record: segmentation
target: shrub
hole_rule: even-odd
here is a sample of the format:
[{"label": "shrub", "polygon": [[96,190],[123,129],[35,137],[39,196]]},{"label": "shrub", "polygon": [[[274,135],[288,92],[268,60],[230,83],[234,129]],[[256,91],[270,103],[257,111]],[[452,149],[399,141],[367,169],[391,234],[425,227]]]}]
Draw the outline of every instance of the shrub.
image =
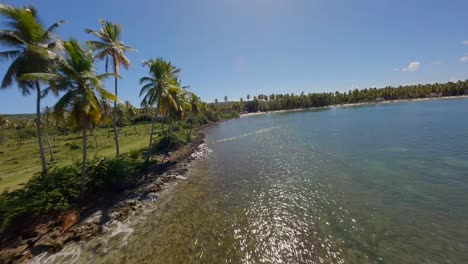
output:
[{"label": "shrub", "polygon": [[10,192],[4,191],[0,196],[0,233],[16,219],[27,216],[34,216],[51,211],[64,211],[70,208],[76,201],[79,195],[80,181],[79,182],[80,171],[77,165],[71,165],[58,168],[52,168],[46,176],[36,175],[21,189]]},{"label": "shrub", "polygon": [[64,145],[67,146],[71,149],[69,150],[74,150],[81,149],[81,147],[78,143],[74,142],[68,142]]},{"label": "shrub", "polygon": [[[33,220],[34,216],[43,215],[52,212],[63,212],[69,209],[78,203],[80,191],[81,163],[75,163],[72,165],[51,168],[45,176],[38,174],[29,180],[22,189],[16,190],[11,192],[5,191],[0,195],[0,233],[10,226],[19,228],[20,224],[11,225],[16,219],[21,224],[23,219]],[[141,161],[132,159],[128,156],[122,156],[115,158],[96,158],[89,161],[88,172],[88,177],[86,180],[87,194],[95,194],[101,191],[118,191],[123,189],[134,180],[137,174],[143,167]]]},{"label": "shrub", "polygon": [[154,147],[158,152],[164,152],[172,150],[183,144],[187,142],[187,138],[185,134],[177,133],[166,133],[161,136],[157,142],[155,142]]},{"label": "shrub", "polygon": [[87,189],[91,192],[96,192],[105,190],[114,191],[120,191],[130,184],[135,179],[135,175],[140,171],[141,162],[137,160],[133,159],[128,156],[120,156],[116,158],[97,158],[89,162],[88,169]]},{"label": "shrub", "polygon": [[130,151],[128,155],[129,155],[130,158],[134,159],[138,159],[141,155],[141,151],[139,150],[134,150]]}]

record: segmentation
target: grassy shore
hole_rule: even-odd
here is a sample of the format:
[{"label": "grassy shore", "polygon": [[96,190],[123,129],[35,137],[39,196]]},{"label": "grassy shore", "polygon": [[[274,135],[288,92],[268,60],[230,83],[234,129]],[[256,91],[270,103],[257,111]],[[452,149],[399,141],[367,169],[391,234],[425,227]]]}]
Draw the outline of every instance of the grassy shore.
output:
[{"label": "grassy shore", "polygon": [[[37,142],[35,137],[25,140],[23,145],[18,149],[15,137],[16,130],[6,130],[7,143],[0,147],[0,175],[2,179],[0,182],[0,192],[6,189],[13,190],[20,188],[26,182],[36,173],[40,171],[41,167],[39,158]],[[81,148],[81,137],[79,133],[71,133],[68,135],[57,135],[51,143],[55,158],[54,162],[49,162],[49,166],[57,166],[68,165],[81,160],[82,151]],[[121,153],[127,153],[144,149],[148,147],[150,124],[137,124],[139,125],[121,127],[120,148]],[[111,157],[115,156],[115,145],[112,131],[105,128],[99,128],[94,132],[97,140],[97,149],[94,136],[89,136],[88,147],[89,145],[89,156],[100,156]],[[159,123],[156,126],[156,134],[162,129]],[[46,154],[49,160],[50,155],[46,146]]]}]

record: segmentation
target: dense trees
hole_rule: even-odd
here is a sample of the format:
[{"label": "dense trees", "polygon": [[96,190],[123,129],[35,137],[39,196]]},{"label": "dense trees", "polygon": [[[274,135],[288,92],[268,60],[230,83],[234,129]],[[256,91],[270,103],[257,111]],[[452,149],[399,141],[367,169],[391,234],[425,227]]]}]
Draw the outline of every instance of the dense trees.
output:
[{"label": "dense trees", "polygon": [[347,92],[323,93],[313,93],[305,94],[303,91],[300,95],[288,94],[275,94],[267,95],[261,94],[253,97],[253,100],[249,100],[250,96],[247,96],[248,101],[244,102],[242,99],[238,102],[234,102],[218,106],[219,111],[227,112],[239,109],[240,112],[246,112],[269,111],[295,109],[300,108],[319,107],[355,103],[365,103],[380,102],[386,100],[403,100],[421,98],[468,95],[468,80],[466,81],[450,82],[441,84],[437,83],[433,84],[424,84],[393,87],[377,88],[371,88],[359,90],[355,89]]}]

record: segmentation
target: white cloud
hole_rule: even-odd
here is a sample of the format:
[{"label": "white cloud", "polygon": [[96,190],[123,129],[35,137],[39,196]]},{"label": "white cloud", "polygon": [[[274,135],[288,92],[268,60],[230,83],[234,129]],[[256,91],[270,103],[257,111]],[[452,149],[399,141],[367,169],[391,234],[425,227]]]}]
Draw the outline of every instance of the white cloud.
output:
[{"label": "white cloud", "polygon": [[464,45],[468,45],[468,40],[464,40],[463,43]]},{"label": "white cloud", "polygon": [[468,62],[468,55],[465,55],[460,58],[460,62],[461,62],[463,63]]},{"label": "white cloud", "polygon": [[409,63],[407,67],[406,67],[401,70],[407,72],[405,71],[412,72],[417,71],[420,69],[421,63],[419,61],[415,61],[410,63]]}]

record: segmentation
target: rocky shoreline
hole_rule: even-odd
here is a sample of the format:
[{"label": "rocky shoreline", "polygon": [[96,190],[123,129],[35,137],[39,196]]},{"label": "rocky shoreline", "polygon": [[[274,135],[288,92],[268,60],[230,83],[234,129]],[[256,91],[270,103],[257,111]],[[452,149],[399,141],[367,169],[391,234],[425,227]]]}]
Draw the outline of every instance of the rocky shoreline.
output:
[{"label": "rocky shoreline", "polygon": [[132,187],[110,198],[106,196],[95,202],[96,206],[84,208],[77,213],[79,216],[75,224],[69,228],[66,232],[63,232],[63,215],[37,225],[32,228],[32,232],[26,236],[18,234],[19,238],[13,242],[10,241],[7,246],[0,247],[0,263],[26,263],[30,261],[35,257],[46,252],[56,252],[62,249],[67,243],[85,240],[97,235],[103,231],[103,227],[117,221],[121,221],[142,210],[145,203],[156,201],[159,191],[161,191],[166,183],[179,179],[185,179],[184,175],[190,162],[206,155],[207,149],[203,148],[204,138],[204,133],[198,133],[198,135],[189,143],[168,154],[163,164],[159,165],[147,175],[146,179]]}]

